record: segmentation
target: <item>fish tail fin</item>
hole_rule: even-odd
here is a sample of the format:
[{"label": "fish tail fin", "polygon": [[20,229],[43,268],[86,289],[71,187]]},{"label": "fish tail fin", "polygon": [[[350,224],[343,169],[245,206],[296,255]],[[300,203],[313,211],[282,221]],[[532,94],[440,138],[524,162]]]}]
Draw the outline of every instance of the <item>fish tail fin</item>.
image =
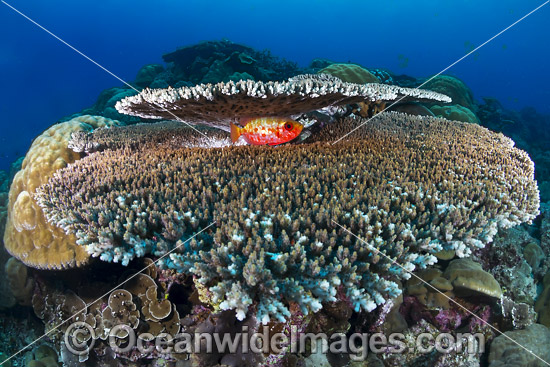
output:
[{"label": "fish tail fin", "polygon": [[242,128],[241,128],[233,123],[230,123],[230,130],[231,140],[234,144],[237,141],[242,134]]}]

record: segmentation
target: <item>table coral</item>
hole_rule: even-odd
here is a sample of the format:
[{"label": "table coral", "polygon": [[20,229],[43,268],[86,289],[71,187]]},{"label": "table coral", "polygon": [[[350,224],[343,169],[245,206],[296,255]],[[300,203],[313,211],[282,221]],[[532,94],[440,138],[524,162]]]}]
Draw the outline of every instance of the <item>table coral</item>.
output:
[{"label": "table coral", "polygon": [[186,122],[205,125],[229,131],[230,123],[240,118],[259,117],[290,117],[332,106],[345,105],[358,102],[377,103],[396,100],[402,98],[406,100],[427,100],[437,102],[451,102],[450,98],[445,95],[431,91],[380,84],[357,84],[343,82],[334,77],[326,78],[327,74],[294,77],[284,82],[262,82],[246,81],[199,85],[188,87],[160,89],[146,89],[137,95],[124,98],[116,104],[116,109],[121,113],[147,118],[172,119],[176,116]]},{"label": "table coral", "polygon": [[[409,277],[406,271],[435,263],[434,252],[452,248],[460,257],[491,240],[499,227],[507,227],[534,219],[539,205],[533,163],[525,153],[513,147],[513,141],[478,126],[433,118],[387,113],[379,116],[338,144],[329,143],[365,121],[349,118],[322,129],[312,143],[277,148],[246,146],[211,149],[181,147],[180,142],[194,133],[187,127],[175,128],[166,141],[93,153],[60,171],[40,188],[37,198],[49,221],[78,237],[78,242],[87,252],[104,260],[126,263],[150,252],[158,256],[178,247],[164,262],[164,266],[195,275],[208,287],[222,308],[235,310],[239,318],[244,318],[253,302],[259,302],[256,309],[259,321],[284,320],[289,314],[287,302],[297,302],[305,313],[320,310],[323,302],[335,301],[340,286],[355,309],[368,311],[401,293],[393,279]],[[188,243],[182,242],[213,221],[219,223],[215,230],[202,234]],[[333,220],[361,237],[363,243],[336,225]],[[381,256],[378,250],[390,257],[396,264]]]},{"label": "table coral", "polygon": [[82,131],[91,131],[96,128],[119,125],[117,121],[87,115],[77,117],[69,121],[54,125],[34,140],[23,162],[21,170],[14,177],[9,194],[8,217],[4,238],[5,247],[9,253],[29,266],[39,268],[58,269],[82,265],[88,261],[89,256],[82,248],[76,245],[76,237],[66,234],[58,228],[48,223],[45,219],[40,208],[36,203],[32,196],[37,188],[48,181],[56,171],[79,159],[81,155],[74,152],[67,146],[72,133]]}]

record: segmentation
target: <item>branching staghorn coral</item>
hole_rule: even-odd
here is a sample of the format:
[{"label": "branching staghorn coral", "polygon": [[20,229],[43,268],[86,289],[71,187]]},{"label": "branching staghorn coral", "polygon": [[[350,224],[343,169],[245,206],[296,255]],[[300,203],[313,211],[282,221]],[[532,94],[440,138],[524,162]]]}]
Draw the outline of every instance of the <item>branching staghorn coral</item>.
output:
[{"label": "branching staghorn coral", "polygon": [[[435,263],[434,252],[453,249],[460,257],[490,241],[499,227],[507,227],[534,219],[538,212],[539,202],[532,161],[507,138],[476,125],[433,118],[384,112],[337,144],[330,143],[366,120],[349,118],[321,129],[312,143],[278,147],[246,146],[204,149],[182,147],[173,134],[192,135],[192,129],[182,127],[151,144],[129,145],[94,153],[57,172],[38,192],[36,199],[50,222],[75,235],[90,255],[125,264],[150,252],[158,256],[178,247],[164,262],[164,266],[195,275],[209,289],[213,303],[224,309],[234,309],[239,319],[243,319],[254,303],[259,321],[283,320],[289,315],[288,302],[297,302],[305,313],[319,310],[324,302],[336,300],[337,289],[341,289],[355,308],[369,311],[401,292],[394,280],[408,277],[408,271]],[[217,228],[188,242],[184,241],[214,220],[218,222]],[[363,241],[358,240],[336,225],[333,220],[359,236]],[[109,131],[116,135],[117,127]]]},{"label": "branching staghorn coral", "polygon": [[158,89],[145,89],[139,95],[127,97],[116,103],[116,111],[129,115],[150,118],[174,119],[174,115],[186,122],[205,125],[229,131],[230,123],[240,118],[259,117],[291,117],[333,106],[337,106],[360,102],[369,103],[377,103],[396,100],[400,98],[416,100],[425,100],[445,102],[451,102],[450,98],[440,93],[418,89],[405,88],[381,84],[362,84],[346,83],[334,77],[327,78],[325,74],[294,77],[284,82],[256,82],[251,80],[245,81],[200,85],[189,87]]}]

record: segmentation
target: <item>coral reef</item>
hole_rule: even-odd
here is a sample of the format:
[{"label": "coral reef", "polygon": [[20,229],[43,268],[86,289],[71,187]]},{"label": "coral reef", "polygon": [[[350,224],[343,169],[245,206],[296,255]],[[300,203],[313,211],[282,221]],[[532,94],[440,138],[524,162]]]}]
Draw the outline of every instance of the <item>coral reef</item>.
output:
[{"label": "coral reef", "polygon": [[352,83],[360,84],[371,83],[380,83],[379,79],[367,70],[358,65],[354,64],[350,64],[334,63],[324,68],[317,73],[320,74],[327,74],[335,76],[345,82]]},{"label": "coral reef", "polygon": [[[466,347],[468,342],[472,343],[473,349],[478,351],[478,340],[474,338],[470,340],[462,339],[457,339],[456,345],[445,345],[442,340],[442,345],[447,349],[445,353],[438,352],[434,347],[436,338],[441,333],[438,329],[424,320],[422,320],[404,332],[405,337],[403,350],[408,352],[394,352],[390,350],[384,352],[379,355],[385,366],[426,367],[430,366],[435,367],[480,367],[480,353],[474,353]],[[423,350],[417,345],[418,335],[431,335],[431,338],[425,338],[421,346]],[[423,351],[431,350],[427,353]]]},{"label": "coral reef", "polygon": [[[492,341],[488,361],[490,367],[541,366],[548,365],[536,357],[537,355],[545,361],[550,361],[550,351],[547,346],[550,341],[550,330],[545,326],[538,324],[533,324],[522,330],[509,331],[505,333],[508,338],[504,336],[499,336]],[[513,339],[516,343],[509,339]]]},{"label": "coral reef", "polygon": [[[119,113],[115,108],[116,103],[123,98],[137,94],[135,90],[128,88],[118,87],[114,87],[102,91],[98,97],[94,105],[81,111],[79,115],[96,115],[105,117],[129,124],[139,122],[142,120],[134,116]],[[73,115],[68,118],[68,120],[78,117]]]},{"label": "coral reef", "polygon": [[[493,243],[481,253],[475,255],[502,286],[503,294],[517,302],[523,302],[533,306],[537,291],[535,281],[543,277],[546,267],[543,261],[539,262],[536,267],[530,265],[525,254],[529,255],[529,249],[538,248],[542,251],[539,245],[540,241],[530,235],[528,231],[522,227],[516,227],[499,231]],[[535,263],[534,258],[530,262]]]},{"label": "coral reef", "polygon": [[[431,268],[423,271],[415,272],[418,277],[411,277],[406,284],[406,292],[408,295],[416,297],[422,304],[430,308],[441,308],[446,309],[450,308],[449,299],[455,297],[452,291],[454,287],[449,280],[443,276],[443,272],[439,269],[435,268]],[[425,282],[426,282],[430,285],[428,286]]]},{"label": "coral reef", "polygon": [[4,238],[5,247],[9,253],[29,266],[40,268],[63,268],[76,266],[86,263],[89,255],[80,247],[76,245],[76,238],[72,235],[67,235],[58,228],[47,223],[40,209],[33,198],[36,188],[45,183],[58,170],[79,159],[80,155],[69,149],[67,145],[72,133],[80,131],[90,131],[95,128],[118,125],[118,122],[101,117],[81,116],[72,120],[54,125],[34,140],[22,164],[22,168],[14,177],[9,194],[8,218]]},{"label": "coral reef", "polygon": [[194,84],[226,82],[230,80],[237,81],[243,78],[243,74],[256,81],[279,80],[286,79],[300,72],[296,64],[273,56],[269,51],[257,51],[252,48],[225,40],[219,41],[209,41],[181,48],[173,52],[163,55],[163,60],[171,65],[170,70],[175,80],[186,80]]},{"label": "coral reef", "polygon": [[134,82],[137,86],[142,88],[147,87],[152,84],[156,77],[160,74],[165,70],[163,66],[158,64],[149,64],[142,67],[139,71]]},{"label": "coral reef", "polygon": [[430,100],[444,102],[451,102],[447,96],[434,92],[416,89],[409,89],[381,84],[357,84],[341,82],[332,78],[327,79],[323,73],[319,76],[311,75],[289,79],[283,82],[258,82],[248,81],[221,83],[210,85],[152,90],[147,89],[135,96],[127,97],[117,103],[116,108],[121,113],[147,118],[172,119],[176,116],[186,122],[201,124],[229,131],[229,124],[237,119],[251,117],[290,117],[332,106],[345,105],[358,102],[377,103],[404,98],[404,100]]},{"label": "coral reef", "polygon": [[500,323],[500,330],[507,330],[522,329],[534,323],[537,318],[537,314],[532,306],[528,304],[519,302],[515,302],[504,295],[500,300],[500,314],[501,318]]},{"label": "coral reef", "polygon": [[[42,279],[35,290],[32,303],[35,314],[43,321],[50,340],[60,349],[64,341],[63,336],[71,326],[71,322],[62,323],[68,319],[85,323],[86,327],[78,326],[78,332],[70,331],[77,337],[80,343],[86,343],[94,346],[88,352],[77,357],[79,365],[88,361],[92,367],[99,360],[103,362],[112,352],[105,354],[105,350],[109,348],[107,341],[111,335],[122,343],[128,336],[128,329],[115,328],[113,327],[123,325],[139,333],[148,347],[150,341],[165,332],[175,336],[180,331],[180,317],[175,305],[168,297],[168,291],[171,285],[164,286],[150,259],[144,257],[143,262],[132,264],[141,268],[147,263],[150,275],[143,273],[135,273],[135,269],[129,269],[121,275],[119,270],[111,268],[112,272],[91,282],[79,277],[69,281],[65,280],[64,286],[60,286],[58,279],[50,278]],[[139,357],[135,349],[127,352],[117,354],[118,358],[136,362]],[[111,290],[111,285],[125,283],[123,288]],[[86,271],[81,268],[72,271]]]},{"label": "coral reef", "polygon": [[[538,212],[538,192],[533,177],[533,164],[525,153],[515,148],[510,140],[478,126],[433,118],[387,113],[379,116],[338,144],[326,144],[362,123],[361,119],[349,118],[321,129],[311,143],[276,148],[242,146],[219,149],[182,148],[172,136],[164,142],[96,152],[59,171],[35,195],[49,221],[76,235],[79,244],[91,255],[126,264],[134,258],[150,253],[158,256],[176,248],[163,265],[197,277],[200,283],[208,287],[213,303],[224,309],[235,309],[238,319],[243,319],[254,302],[258,321],[283,320],[289,317],[288,304],[296,301],[304,313],[321,310],[322,302],[336,301],[336,295],[341,286],[355,310],[370,310],[399,294],[399,286],[390,279],[407,278],[406,269],[422,268],[435,262],[434,252],[453,249],[460,257],[492,240],[499,226],[505,228],[534,219]],[[214,221],[225,224],[184,244],[187,238]],[[338,227],[333,219],[365,240],[357,240]],[[191,130],[181,126],[179,133],[188,136]],[[397,263],[379,255],[379,250]]]}]

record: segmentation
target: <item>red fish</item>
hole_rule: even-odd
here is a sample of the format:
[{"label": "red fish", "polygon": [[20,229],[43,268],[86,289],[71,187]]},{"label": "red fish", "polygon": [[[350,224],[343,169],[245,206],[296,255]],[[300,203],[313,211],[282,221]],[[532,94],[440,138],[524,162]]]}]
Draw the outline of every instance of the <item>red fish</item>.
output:
[{"label": "red fish", "polygon": [[236,142],[240,136],[244,136],[245,141],[250,144],[257,145],[276,145],[288,142],[299,136],[304,126],[298,122],[289,119],[265,117],[263,118],[258,118],[248,119],[243,121],[244,127],[240,127],[232,123],[231,124],[231,138],[232,142]]}]

